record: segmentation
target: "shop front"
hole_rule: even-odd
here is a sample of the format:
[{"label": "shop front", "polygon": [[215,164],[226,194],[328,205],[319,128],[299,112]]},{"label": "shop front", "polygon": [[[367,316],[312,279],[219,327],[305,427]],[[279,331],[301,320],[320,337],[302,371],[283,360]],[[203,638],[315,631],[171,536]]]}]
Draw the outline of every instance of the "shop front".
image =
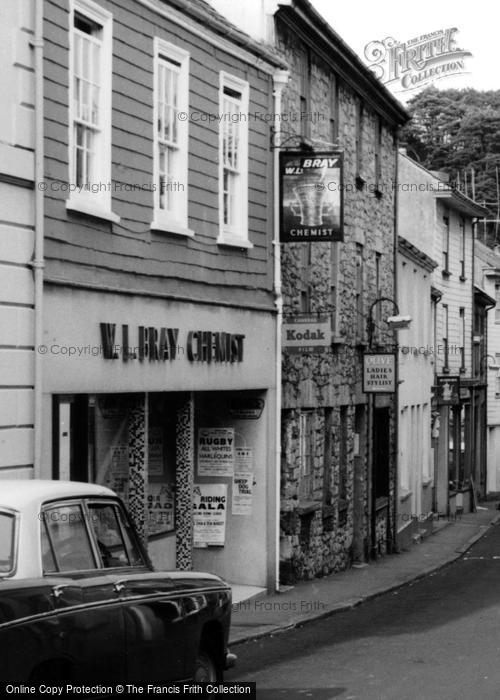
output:
[{"label": "shop front", "polygon": [[45,298],[44,460],[41,475],[47,478],[72,479],[108,485],[124,499],[155,565],[161,568],[201,569],[217,573],[233,583],[261,587],[273,586],[275,578],[275,497],[277,485],[274,466],[275,366],[274,357],[275,317],[269,312],[87,291],[48,286]]}]

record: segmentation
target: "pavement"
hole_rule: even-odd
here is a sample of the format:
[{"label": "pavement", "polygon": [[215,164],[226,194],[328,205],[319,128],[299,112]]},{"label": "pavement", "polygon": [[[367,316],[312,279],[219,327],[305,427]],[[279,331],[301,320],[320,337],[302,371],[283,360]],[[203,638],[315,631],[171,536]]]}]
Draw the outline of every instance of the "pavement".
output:
[{"label": "pavement", "polygon": [[500,515],[494,502],[481,503],[476,512],[460,515],[453,518],[435,520],[433,534],[399,554],[387,555],[358,568],[354,567],[342,572],[309,581],[303,581],[272,594],[259,594],[250,598],[233,602],[230,640],[231,648],[243,642],[279,633],[357,606],[366,601],[422,578],[460,558],[493,525],[500,521]]}]

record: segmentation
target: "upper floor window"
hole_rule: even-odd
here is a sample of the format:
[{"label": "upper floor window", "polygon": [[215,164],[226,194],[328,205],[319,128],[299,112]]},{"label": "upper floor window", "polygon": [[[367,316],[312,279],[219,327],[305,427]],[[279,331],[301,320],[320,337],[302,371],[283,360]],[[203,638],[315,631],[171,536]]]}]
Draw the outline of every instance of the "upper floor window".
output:
[{"label": "upper floor window", "polygon": [[448,275],[450,274],[449,265],[449,256],[450,234],[450,227],[449,214],[443,216],[443,222],[444,226],[443,235],[443,243],[442,248],[443,252],[442,257],[442,269],[443,274]]},{"label": "upper floor window", "polygon": [[179,113],[188,113],[189,103],[189,54],[175,45],[155,38],[154,87],[154,220],[151,228],[182,234],[193,235],[188,228],[188,200],[187,196],[188,162],[188,119],[179,119]]},{"label": "upper floor window", "polygon": [[111,212],[111,63],[112,15],[90,0],[72,0],[70,22],[70,60],[69,105],[69,160],[70,180],[73,187],[66,207],[104,218],[118,220]]},{"label": "upper floor window", "polygon": [[356,176],[358,187],[363,187],[365,181],[363,177],[363,123],[364,121],[363,106],[361,99],[357,98],[355,104],[355,158]]},{"label": "upper floor window", "polygon": [[234,245],[241,247],[251,247],[248,238],[248,123],[245,117],[248,113],[248,83],[225,73],[221,73],[220,94],[220,111],[221,115],[220,130],[220,230],[219,243]]},{"label": "upper floor window", "polygon": [[460,278],[463,282],[466,279],[465,274],[466,244],[466,234],[465,219],[461,216],[460,223],[460,264],[461,268],[460,273]]}]

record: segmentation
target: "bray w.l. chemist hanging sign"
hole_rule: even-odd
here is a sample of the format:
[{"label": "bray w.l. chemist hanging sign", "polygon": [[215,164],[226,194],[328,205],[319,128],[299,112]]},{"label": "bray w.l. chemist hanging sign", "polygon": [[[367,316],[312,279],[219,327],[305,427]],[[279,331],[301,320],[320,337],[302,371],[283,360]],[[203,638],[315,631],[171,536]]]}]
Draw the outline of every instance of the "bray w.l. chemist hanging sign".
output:
[{"label": "bray w.l. chemist hanging sign", "polygon": [[343,184],[342,153],[337,151],[321,152],[280,152],[280,242],[343,241]]}]

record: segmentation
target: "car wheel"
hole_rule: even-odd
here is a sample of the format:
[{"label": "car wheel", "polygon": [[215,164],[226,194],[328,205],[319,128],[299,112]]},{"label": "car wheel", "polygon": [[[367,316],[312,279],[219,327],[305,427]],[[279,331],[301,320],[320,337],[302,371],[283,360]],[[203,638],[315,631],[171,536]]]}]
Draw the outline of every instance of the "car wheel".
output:
[{"label": "car wheel", "polygon": [[193,682],[216,682],[218,679],[217,667],[210,654],[204,650],[200,650],[197,655],[195,663],[195,668],[193,678]]}]

